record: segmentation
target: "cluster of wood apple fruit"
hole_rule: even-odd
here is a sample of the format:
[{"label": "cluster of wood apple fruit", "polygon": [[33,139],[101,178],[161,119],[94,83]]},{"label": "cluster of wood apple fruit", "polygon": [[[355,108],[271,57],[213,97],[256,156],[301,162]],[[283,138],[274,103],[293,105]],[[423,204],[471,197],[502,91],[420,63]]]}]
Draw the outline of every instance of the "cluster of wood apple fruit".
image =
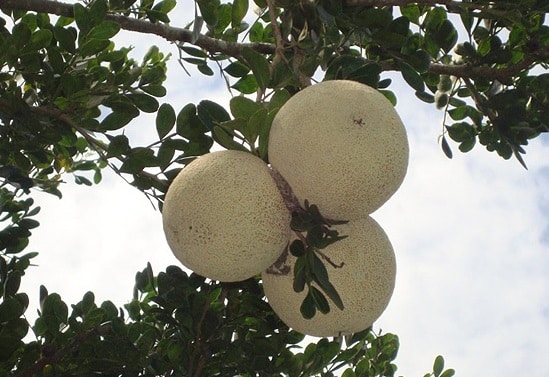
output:
[{"label": "cluster of wood apple fruit", "polygon": [[[353,81],[331,80],[307,87],[290,98],[279,110],[273,121],[269,135],[268,150],[269,165],[251,153],[229,150],[212,152],[198,158],[186,166],[173,181],[166,195],[163,207],[163,226],[169,246],[181,263],[195,272],[213,280],[226,281],[240,281],[261,274],[266,297],[273,309],[288,326],[302,333],[315,336],[335,336],[357,332],[370,327],[386,308],[394,290],[396,271],[396,263],[393,248],[383,229],[370,215],[387,201],[401,185],[407,170],[409,150],[405,128],[391,103],[376,89]],[[341,234],[347,237],[328,246],[321,252],[338,263],[342,268],[329,268],[329,277],[345,305],[343,311],[337,308],[324,315],[317,315],[311,319],[304,319],[299,310],[305,293],[293,291],[295,257],[287,253],[288,244],[297,236],[291,228],[291,211],[272,173],[273,168],[283,178],[301,205],[306,201],[316,205],[325,218],[349,221],[333,227]],[[277,264],[278,273],[272,273],[272,265],[285,251],[284,268]]]}]

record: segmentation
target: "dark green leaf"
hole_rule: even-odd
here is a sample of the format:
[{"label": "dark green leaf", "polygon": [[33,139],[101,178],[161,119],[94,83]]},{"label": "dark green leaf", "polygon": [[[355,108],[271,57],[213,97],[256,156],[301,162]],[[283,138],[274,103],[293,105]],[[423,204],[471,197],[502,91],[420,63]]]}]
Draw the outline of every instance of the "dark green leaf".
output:
[{"label": "dark green leaf", "polygon": [[408,64],[403,62],[399,62],[400,71],[405,81],[414,89],[419,92],[423,92],[425,87],[424,86],[424,82],[421,76],[417,72],[417,71]]},{"label": "dark green leaf", "polygon": [[166,142],[162,143],[158,150],[157,157],[159,165],[159,167],[163,170],[167,168],[171,162],[175,154],[175,149],[172,144],[168,141],[164,141]]},{"label": "dark green leaf", "polygon": [[476,138],[472,137],[462,142],[458,147],[461,152],[465,153],[470,151],[471,150],[472,150],[476,143]]},{"label": "dark green leaf", "polygon": [[435,377],[439,377],[442,372],[444,368],[444,358],[440,355],[438,355],[435,359],[433,366],[433,373]]},{"label": "dark green leaf", "polygon": [[12,272],[8,273],[7,278],[4,283],[4,296],[6,297],[10,297],[15,295],[18,291],[21,283],[21,279],[22,273],[19,271],[10,271]]},{"label": "dark green leaf", "polygon": [[118,33],[120,29],[120,25],[116,22],[110,21],[104,21],[99,24],[93,27],[88,34],[86,38],[93,39],[109,39],[113,37]]},{"label": "dark green leaf", "polygon": [[321,313],[326,314],[330,312],[330,307],[328,302],[326,298],[323,293],[314,286],[310,286],[310,290],[309,292],[313,298],[316,307]]},{"label": "dark green leaf", "polygon": [[177,134],[187,139],[191,140],[199,138],[208,131],[207,127],[204,125],[196,113],[197,110],[194,104],[190,103],[183,107],[177,116],[176,123],[176,130]]},{"label": "dark green leaf", "polygon": [[250,70],[248,67],[241,63],[237,61],[230,63],[226,68],[225,66],[224,71],[229,75],[237,78],[244,77]]},{"label": "dark green leaf", "polygon": [[445,52],[449,52],[455,44],[458,38],[458,34],[456,30],[451,21],[447,19],[443,21],[434,35],[434,39],[437,43]]},{"label": "dark green leaf", "polygon": [[230,131],[220,126],[215,125],[213,129],[213,137],[215,141],[225,148],[231,150],[237,150],[249,152],[243,145],[235,141],[233,136]]},{"label": "dark green leaf", "polygon": [[111,138],[109,143],[107,157],[117,157],[128,152],[130,148],[129,143],[127,136],[123,135],[118,135]]},{"label": "dark green leaf", "polygon": [[306,267],[306,258],[301,257],[296,259],[294,266],[294,271],[293,275],[294,279],[293,284],[293,290],[298,293],[303,291],[307,282]]},{"label": "dark green leaf", "polygon": [[197,69],[203,74],[207,76],[212,76],[214,75],[214,71],[206,64],[205,63],[203,64],[197,65]]},{"label": "dark green leaf", "polygon": [[310,290],[307,295],[305,297],[300,307],[300,311],[304,319],[309,319],[313,318],[316,313],[316,304],[312,294]]},{"label": "dark green leaf", "polygon": [[81,55],[85,57],[97,54],[101,52],[107,48],[110,44],[111,43],[109,40],[91,39],[86,42],[81,46],[78,49]]},{"label": "dark green leaf", "polygon": [[131,93],[126,95],[138,109],[144,112],[150,113],[158,111],[159,106],[158,101],[153,97],[147,94],[143,93]]},{"label": "dark green leaf", "polygon": [[204,50],[193,47],[183,46],[179,47],[186,53],[191,56],[192,56],[203,59],[208,57],[208,55]]},{"label": "dark green leaf", "polygon": [[127,125],[134,118],[133,114],[129,114],[127,113],[114,111],[105,117],[100,124],[100,128],[106,131],[110,131],[119,129]]},{"label": "dark green leaf", "polygon": [[153,150],[149,148],[142,147],[138,147],[130,150],[127,154],[127,156],[119,170],[124,173],[135,174],[139,173],[146,167],[151,167],[157,165],[157,160]]},{"label": "dark green leaf", "polygon": [[161,140],[172,130],[175,124],[176,118],[175,110],[173,108],[170,104],[164,103],[159,107],[156,118],[156,127],[159,138]]},{"label": "dark green leaf", "polygon": [[355,17],[355,21],[359,26],[372,29],[380,29],[384,28],[389,25],[392,20],[392,15],[388,10],[379,8],[367,8],[358,12]]},{"label": "dark green leaf", "polygon": [[263,109],[262,105],[246,97],[242,96],[236,96],[230,99],[230,109],[232,114],[236,118],[248,119],[259,110]]},{"label": "dark green leaf", "polygon": [[344,305],[341,298],[336,289],[333,285],[329,280],[328,272],[325,265],[315,253],[313,261],[314,261],[312,268],[313,276],[314,280],[319,286],[328,296],[340,310],[344,310]]},{"label": "dark green leaf", "polygon": [[298,258],[305,255],[305,246],[303,242],[301,240],[297,239],[292,242],[289,247],[289,250],[292,255]]},{"label": "dark green leaf", "polygon": [[241,26],[240,25],[248,10],[249,4],[248,5],[248,0],[234,0],[232,6],[232,18],[231,23],[233,28],[237,28]]},{"label": "dark green leaf", "polygon": [[6,297],[0,304],[0,323],[6,322],[15,319],[19,318],[24,312],[25,308],[17,298],[13,297]]},{"label": "dark green leaf", "polygon": [[254,75],[248,74],[247,75],[243,77],[239,80],[233,85],[231,86],[232,88],[237,90],[244,94],[251,94],[255,92],[258,88],[258,84]]},{"label": "dark green leaf", "polygon": [[166,88],[161,85],[147,85],[145,86],[140,86],[140,89],[147,93],[157,97],[162,97],[166,95]]},{"label": "dark green leaf", "polygon": [[415,94],[418,98],[424,102],[429,103],[434,103],[435,101],[434,97],[432,94],[421,91],[421,92],[416,91]]},{"label": "dark green leaf", "polygon": [[96,0],[91,3],[91,5],[88,15],[93,25],[97,25],[98,24],[104,20],[106,16],[108,11],[108,7],[107,0]]},{"label": "dark green leaf", "polygon": [[453,369],[448,369],[444,371],[440,376],[441,377],[453,377],[455,374],[455,370]]},{"label": "dark green leaf", "polygon": [[210,26],[215,27],[218,21],[218,8],[213,1],[205,0],[198,0],[197,3],[199,7],[202,17],[206,23]]},{"label": "dark green leaf", "polygon": [[452,159],[453,155],[453,154],[449,145],[446,138],[443,135],[441,142],[441,146],[444,153],[449,159]]},{"label": "dark green leaf", "polygon": [[247,47],[242,50],[242,55],[246,60],[248,65],[252,71],[259,87],[263,89],[267,88],[268,84],[270,80],[270,74],[269,63],[266,59],[264,55],[250,48]]},{"label": "dark green leaf", "polygon": [[71,28],[67,29],[62,27],[57,26],[53,29],[54,37],[58,42],[60,46],[68,52],[74,53],[75,51],[76,32]]},{"label": "dark green leaf", "polygon": [[203,100],[198,104],[197,109],[197,113],[199,118],[206,127],[211,130],[214,126],[219,124],[230,120],[230,116],[226,110],[220,105],[215,102],[207,100]]},{"label": "dark green leaf", "polygon": [[53,34],[50,30],[46,29],[40,29],[35,32],[31,35],[30,39],[27,45],[31,50],[37,50],[45,48],[49,46],[53,38]]}]

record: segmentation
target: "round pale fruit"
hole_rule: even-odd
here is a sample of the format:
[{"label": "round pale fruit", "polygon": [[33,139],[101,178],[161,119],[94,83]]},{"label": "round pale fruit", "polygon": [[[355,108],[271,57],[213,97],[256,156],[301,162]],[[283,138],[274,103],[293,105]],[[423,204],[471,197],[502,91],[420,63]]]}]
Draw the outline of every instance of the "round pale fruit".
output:
[{"label": "round pale fruit", "polygon": [[281,107],[273,121],[269,136],[268,153],[270,163],[287,181],[296,196],[302,203],[306,200],[317,206],[326,218],[348,220],[364,217],[377,209],[390,198],[402,183],[407,169],[409,150],[405,128],[391,103],[378,91],[366,85],[346,80],[334,80],[322,82],[306,88],[296,94]]},{"label": "round pale fruit", "polygon": [[269,171],[269,167],[260,159],[246,152],[228,150],[209,153],[194,160],[179,173],[170,186],[166,195],[162,211],[164,232],[168,243],[172,251],[182,264],[197,273],[210,279],[229,282],[244,280],[260,273],[278,258],[287,244],[291,231],[289,226],[291,217]]},{"label": "round pale fruit", "polygon": [[[335,267],[325,262],[330,281],[342,299],[344,309],[340,310],[327,296],[331,311],[325,315],[317,311],[313,319],[304,319],[300,311],[300,307],[308,289],[298,293],[293,290],[293,269],[296,258],[289,253],[283,265],[278,263],[262,273],[263,286],[266,297],[273,310],[287,326],[303,334],[321,337],[329,337],[352,334],[367,329],[376,321],[387,307],[394,289],[396,273],[396,263],[393,248],[386,234],[379,224],[369,216],[333,227],[341,234],[349,236],[326,247],[322,251],[335,265],[343,263],[342,267]],[[314,287],[319,287],[313,282]]]}]

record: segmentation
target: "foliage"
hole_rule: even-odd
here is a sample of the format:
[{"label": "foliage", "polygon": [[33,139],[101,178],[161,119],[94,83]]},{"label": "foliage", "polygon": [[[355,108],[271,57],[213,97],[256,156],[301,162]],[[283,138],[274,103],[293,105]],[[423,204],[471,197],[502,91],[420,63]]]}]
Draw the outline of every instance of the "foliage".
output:
[{"label": "foliage", "polygon": [[[209,152],[214,142],[228,149],[246,150],[268,161],[267,145],[270,122],[287,99],[314,80],[347,79],[361,82],[381,90],[394,104],[398,100],[383,72],[398,71],[420,101],[434,104],[444,115],[440,140],[444,154],[453,157],[448,138],[457,143],[459,151],[469,152],[477,143],[507,159],[514,155],[522,165],[528,140],[548,131],[549,75],[538,68],[546,68],[549,55],[549,29],[544,23],[549,4],[546,0],[486,1],[322,0],[310,1],[232,0],[196,0],[194,18],[183,28],[171,27],[170,13],[176,5],[176,0],[85,0],[70,4],[48,0],[0,0],[0,214],[3,228],[0,232],[0,374],[22,376],[100,374],[107,375],[251,375],[330,376],[337,368],[346,376],[394,375],[398,338],[391,334],[377,334],[370,330],[352,336],[343,349],[337,340],[322,339],[297,352],[302,336],[286,328],[265,304],[260,282],[254,279],[234,285],[211,282],[172,267],[154,277],[150,266],[137,274],[135,298],[122,310],[107,302],[97,305],[91,292],[70,309],[59,296],[42,287],[39,316],[33,326],[25,318],[29,297],[19,290],[20,281],[35,253],[24,253],[32,229],[39,225],[32,217],[39,212],[29,195],[34,188],[62,197],[59,185],[70,173],[77,184],[100,183],[102,168],[109,167],[160,205],[168,186],[179,170],[195,157]],[[213,76],[217,66],[232,96],[228,110],[209,99],[177,109],[159,100],[165,96],[166,63],[170,56],[153,45],[140,62],[129,57],[129,47],[117,47],[112,39],[121,30],[155,34],[175,43],[180,64],[187,72]],[[313,260],[297,279],[306,285],[323,273],[311,267],[323,243],[338,239],[311,207],[294,215],[294,230],[304,232],[306,242],[290,245],[291,252]],[[123,129],[143,113],[155,114],[158,139],[147,146],[133,146]],[[454,370],[443,371],[443,358],[437,357],[431,375],[449,377]],[[328,282],[322,289],[337,306],[338,302]]]}]

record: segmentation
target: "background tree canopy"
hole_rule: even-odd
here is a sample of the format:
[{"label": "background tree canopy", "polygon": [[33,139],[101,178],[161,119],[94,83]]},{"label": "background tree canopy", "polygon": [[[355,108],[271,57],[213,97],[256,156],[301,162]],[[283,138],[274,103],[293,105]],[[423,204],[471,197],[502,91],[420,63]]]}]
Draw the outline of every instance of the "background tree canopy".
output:
[{"label": "background tree canopy", "polygon": [[[133,300],[120,309],[110,302],[96,303],[92,292],[70,308],[58,295],[40,287],[40,314],[34,323],[27,322],[28,295],[20,290],[20,282],[36,253],[26,250],[39,208],[33,203],[32,190],[41,190],[61,197],[60,184],[69,174],[82,185],[100,184],[103,169],[108,167],[145,194],[159,208],[168,185],[182,167],[217,144],[228,149],[246,150],[268,161],[265,138],[277,109],[298,90],[318,80],[349,79],[380,89],[394,104],[397,100],[389,79],[381,79],[382,72],[398,72],[414,92],[417,100],[433,104],[445,114],[443,124],[432,132],[440,134],[441,151],[450,158],[457,147],[463,153],[480,146],[507,159],[514,157],[524,167],[527,142],[548,130],[548,88],[549,28],[544,24],[548,1],[414,1],[257,1],[237,0],[227,3],[211,0],[180,3],[195,8],[194,20],[169,20],[176,0],[101,0],[66,3],[47,0],[0,0],[0,207],[2,223],[0,239],[0,374],[17,376],[102,374],[107,375],[299,376],[320,375],[371,376],[394,375],[398,336],[371,330],[350,337],[343,346],[338,339],[323,339],[300,350],[292,350],[304,337],[286,327],[266,305],[258,279],[233,284],[210,282],[173,266],[155,276],[150,265],[137,274]],[[218,71],[228,86],[229,109],[209,100],[178,106],[163,101],[169,54],[153,46],[140,62],[130,57],[130,46],[117,46],[111,41],[121,30],[160,36],[173,43],[183,70],[210,76]],[[135,145],[123,130],[145,113],[154,116],[158,139],[147,145]],[[430,373],[436,377],[454,375],[437,356]],[[29,329],[35,336],[28,340]]]}]

